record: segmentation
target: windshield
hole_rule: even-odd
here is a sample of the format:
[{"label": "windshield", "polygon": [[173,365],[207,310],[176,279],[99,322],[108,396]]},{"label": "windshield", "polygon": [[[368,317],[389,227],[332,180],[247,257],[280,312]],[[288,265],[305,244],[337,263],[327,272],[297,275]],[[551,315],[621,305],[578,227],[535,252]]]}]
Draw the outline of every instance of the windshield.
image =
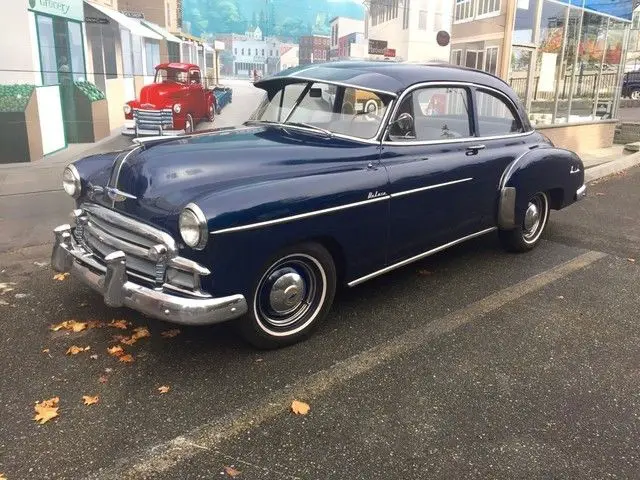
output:
[{"label": "windshield", "polygon": [[391,99],[388,95],[350,87],[346,87],[317,82],[304,82],[285,85],[279,90],[266,96],[250,120],[302,126],[313,127],[334,133],[364,139],[370,139],[376,136]]},{"label": "windshield", "polygon": [[154,83],[187,83],[188,73],[185,71],[174,69],[157,69],[155,78]]}]

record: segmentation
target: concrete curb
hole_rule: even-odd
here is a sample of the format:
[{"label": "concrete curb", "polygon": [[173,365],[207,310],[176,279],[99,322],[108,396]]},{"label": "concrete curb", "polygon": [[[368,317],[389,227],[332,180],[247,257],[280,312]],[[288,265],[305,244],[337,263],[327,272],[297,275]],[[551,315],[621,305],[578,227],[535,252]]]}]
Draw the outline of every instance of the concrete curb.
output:
[{"label": "concrete curb", "polygon": [[640,152],[638,152],[633,154],[627,155],[619,159],[608,162],[589,168],[585,169],[585,182],[590,182],[624,170],[640,164]]}]

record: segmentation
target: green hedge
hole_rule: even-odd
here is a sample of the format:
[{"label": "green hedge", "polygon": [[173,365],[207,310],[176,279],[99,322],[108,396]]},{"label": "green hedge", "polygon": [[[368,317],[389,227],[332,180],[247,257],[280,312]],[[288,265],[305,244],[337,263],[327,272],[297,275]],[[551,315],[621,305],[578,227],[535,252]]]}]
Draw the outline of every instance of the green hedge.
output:
[{"label": "green hedge", "polygon": [[14,84],[12,85],[0,85],[0,112],[23,112],[26,108],[28,102],[36,86],[27,84]]},{"label": "green hedge", "polygon": [[92,83],[85,81],[75,81],[74,83],[79,90],[92,102],[106,99],[105,94]]}]

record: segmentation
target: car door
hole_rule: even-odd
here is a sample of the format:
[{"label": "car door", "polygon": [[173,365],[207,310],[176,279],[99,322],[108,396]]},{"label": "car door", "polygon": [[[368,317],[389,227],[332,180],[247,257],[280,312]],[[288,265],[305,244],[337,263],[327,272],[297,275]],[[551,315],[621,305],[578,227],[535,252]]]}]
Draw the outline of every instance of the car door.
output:
[{"label": "car door", "polygon": [[196,69],[192,69],[189,74],[189,94],[190,110],[194,116],[194,120],[196,122],[204,117],[207,109],[206,100],[202,84],[200,71]]},{"label": "car door", "polygon": [[484,87],[475,87],[474,92],[475,119],[478,146],[482,147],[475,157],[475,164],[477,171],[477,181],[479,190],[486,193],[477,198],[478,206],[481,215],[479,219],[478,229],[488,228],[496,225],[497,206],[500,192],[500,179],[510,163],[528,151],[539,146],[537,138],[524,130],[523,123],[515,107],[510,99],[498,91]]},{"label": "car door", "polygon": [[387,137],[383,140],[382,161],[389,175],[390,219],[388,263],[393,264],[477,232],[483,204],[480,200],[487,194],[479,177],[484,173],[477,163],[477,157],[482,148],[476,141],[472,107],[472,89],[462,85],[437,85],[431,86],[427,84],[404,94],[391,120]]}]

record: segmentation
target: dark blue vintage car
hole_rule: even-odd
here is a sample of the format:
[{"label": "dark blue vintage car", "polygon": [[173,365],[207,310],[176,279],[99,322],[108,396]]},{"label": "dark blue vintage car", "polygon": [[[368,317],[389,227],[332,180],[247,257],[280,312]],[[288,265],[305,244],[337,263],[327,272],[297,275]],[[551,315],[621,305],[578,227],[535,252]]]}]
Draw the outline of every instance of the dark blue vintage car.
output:
[{"label": "dark blue vintage car", "polygon": [[236,319],[246,339],[258,347],[271,348],[293,343],[308,335],[329,310],[338,284],[353,286],[462,242],[497,230],[506,249],[522,253],[536,246],[549,219],[550,209],[561,209],[585,196],[583,164],[575,153],[554,147],[548,139],[534,130],[514,92],[500,79],[478,71],[447,66],[354,62],[341,62],[300,67],[255,83],[267,94],[245,126],[170,139],[152,140],[120,152],[90,156],[67,166],[63,180],[64,189],[76,199],[75,224],[57,227],[51,263],[56,271],[68,272],[101,293],[109,306],[126,306],[153,317],[182,324],[201,325]]}]

